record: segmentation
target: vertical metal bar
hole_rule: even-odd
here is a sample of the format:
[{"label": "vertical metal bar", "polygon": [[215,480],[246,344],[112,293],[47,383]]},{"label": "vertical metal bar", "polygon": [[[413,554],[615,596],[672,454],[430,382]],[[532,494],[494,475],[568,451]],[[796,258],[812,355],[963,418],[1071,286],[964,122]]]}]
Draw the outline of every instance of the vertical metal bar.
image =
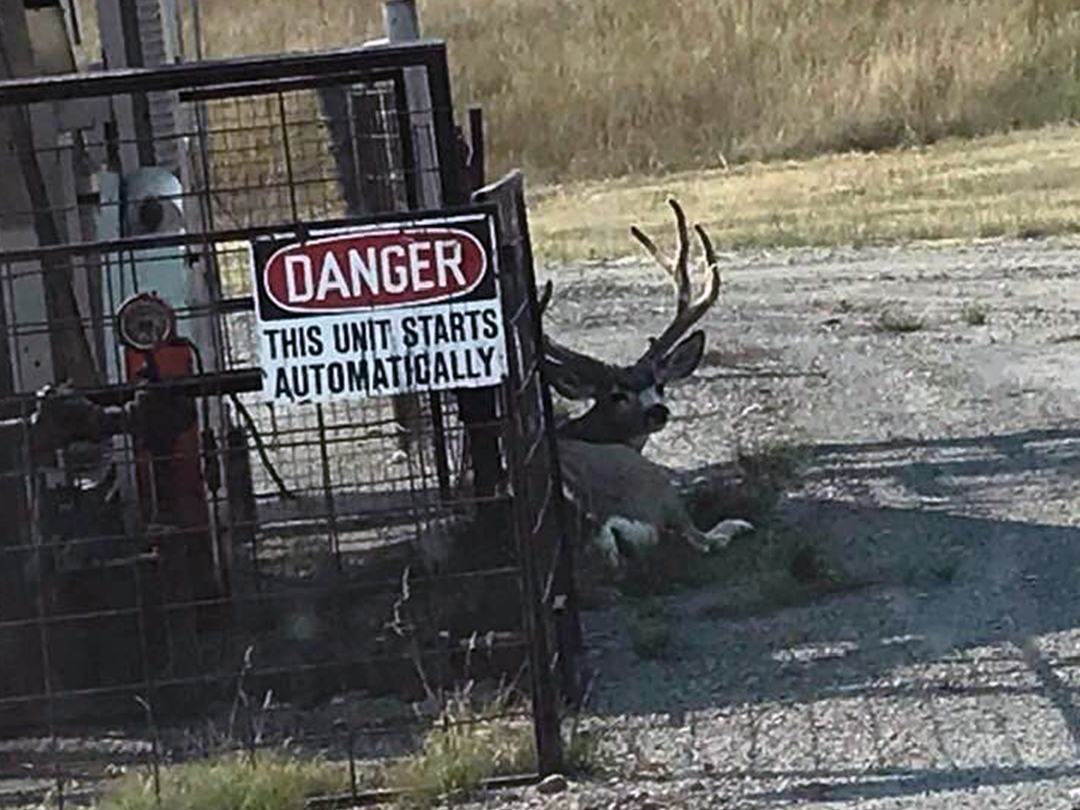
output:
[{"label": "vertical metal bar", "polygon": [[[93,242],[97,240],[97,226],[95,214],[102,199],[95,185],[93,168],[82,131],[76,131],[74,135],[71,164],[75,182],[76,204],[79,226],[79,240],[83,242]],[[108,381],[105,335],[105,312],[103,307],[101,255],[97,250],[90,250],[84,254],[83,272],[85,276],[93,351],[102,373],[102,381]]]},{"label": "vertical metal bar", "polygon": [[57,804],[58,810],[64,810],[65,804],[64,781],[63,771],[59,761],[58,749],[56,740],[54,739],[52,746],[55,759],[54,764],[54,771],[57,793]]},{"label": "vertical metal bar", "polygon": [[337,526],[336,507],[334,497],[332,471],[330,465],[328,441],[323,405],[316,405],[317,425],[324,495],[327,506],[327,513],[331,550],[334,557],[335,569],[333,575],[333,602],[337,617],[334,633],[336,637],[333,649],[337,665],[336,674],[339,680],[339,688],[341,692],[346,692],[347,666],[342,654],[349,635],[349,619],[342,591],[344,569]]},{"label": "vertical metal bar", "polygon": [[482,108],[474,106],[468,109],[470,142],[470,171],[473,190],[483,187],[486,183],[486,151],[483,112]]},{"label": "vertical metal bar", "polygon": [[401,154],[404,185],[408,210],[420,209],[420,179],[415,156],[411,114],[408,102],[406,86],[402,72],[395,72],[393,81],[395,108],[398,124],[398,132]]},{"label": "vertical metal bar", "polygon": [[[424,197],[413,134],[412,107],[405,70],[394,72],[393,89],[399,149],[407,210],[413,210],[423,207]],[[432,423],[433,449],[440,492],[447,499],[450,492],[449,466],[447,460],[442,402],[442,394],[432,391],[429,395],[430,416]],[[407,2],[401,3],[388,2],[384,6],[384,19],[386,31],[391,41],[416,40],[419,36],[419,26],[415,5]],[[416,412],[410,424],[402,424],[407,451],[412,446],[422,448],[424,437],[411,435],[420,425],[420,393],[408,393],[394,398],[395,412]]]},{"label": "vertical metal bar", "polygon": [[152,773],[156,807],[161,806],[160,756],[161,748],[153,708],[156,698],[156,689],[147,634],[145,597],[140,566],[145,558],[137,555],[132,564],[135,588],[136,608],[136,619],[142,665],[143,685],[146,692],[146,697],[143,706],[146,713],[151,739]]},{"label": "vertical metal bar", "polygon": [[[534,725],[539,771],[542,776],[557,772],[561,769],[562,757],[560,724],[555,691],[552,687],[549,669],[549,654],[544,605],[537,567],[537,554],[532,542],[530,495],[524,460],[521,450],[519,406],[512,392],[507,396],[515,435],[510,442],[511,467],[515,478],[513,511],[521,565],[524,622],[529,644],[529,663]],[[521,373],[511,373],[511,385],[516,387]]]},{"label": "vertical metal bar", "polygon": [[0,395],[7,396],[15,392],[12,362],[12,348],[9,342],[9,329],[7,311],[7,300],[14,301],[13,291],[9,294],[5,294],[4,286],[10,284],[10,265],[5,264],[0,267]]},{"label": "vertical metal bar", "polygon": [[[196,101],[195,114],[199,148],[203,191],[200,201],[203,234],[202,247],[203,258],[208,264],[204,271],[210,276],[217,276],[216,252],[210,235],[215,227],[214,217],[212,169],[209,156],[209,136],[206,103]],[[221,323],[215,309],[215,325]],[[212,333],[217,331],[213,328]]]},{"label": "vertical metal bar", "polygon": [[347,724],[347,743],[349,763],[350,790],[355,805],[358,799],[358,777],[356,764],[355,747],[355,733],[351,724]]},{"label": "vertical metal bar", "polygon": [[[412,120],[404,75],[399,72],[394,75],[394,93],[397,116],[406,194],[409,211],[420,207],[422,178],[418,172],[412,128]],[[442,393],[433,390],[429,396],[436,469],[441,497],[448,500],[451,496],[451,477],[446,442],[446,433]],[[418,393],[406,395],[418,399]],[[410,430],[414,426],[404,426]],[[423,437],[417,437],[420,443]]]},{"label": "vertical metal bar", "polygon": [[410,41],[420,39],[419,22],[415,0],[385,0],[384,5],[384,27],[391,42]]},{"label": "vertical metal bar", "polygon": [[46,603],[47,583],[51,583],[53,573],[46,565],[46,555],[39,518],[41,514],[40,493],[32,450],[28,422],[24,421],[27,426],[23,431],[23,456],[26,460],[28,476],[32,542],[36,551],[37,578],[36,613],[39,643],[41,647],[42,680],[46,711],[46,720],[57,788],[58,807],[63,810],[63,774],[60,768],[59,747],[55,724],[55,698],[51,682],[52,662],[49,647],[50,637]]},{"label": "vertical metal bar", "polygon": [[176,645],[173,639],[173,626],[170,594],[166,587],[161,558],[157,556],[155,560],[154,572],[158,591],[161,600],[160,609],[160,626],[164,634],[165,652],[168,667],[177,667],[177,660]]},{"label": "vertical metal bar", "polygon": [[[206,263],[203,269],[209,294],[220,298],[221,292],[220,275],[215,244],[211,235],[216,228],[213,200],[213,170],[210,160],[209,125],[206,101],[195,102],[195,114],[199,148],[202,179],[202,194],[198,198],[203,230],[202,249],[202,257]],[[211,322],[210,334],[213,341],[213,370],[218,370],[222,356],[222,335],[223,329],[222,316],[217,307],[213,307],[210,314]]]},{"label": "vertical metal bar", "polygon": [[[15,378],[12,358],[17,346],[15,335],[16,322],[8,323],[7,301],[14,301],[9,264],[2,264],[0,268],[0,395],[6,396],[15,392]],[[10,537],[0,539],[0,545],[9,540],[14,545],[25,544],[25,516],[27,512],[26,492],[14,484],[15,479],[13,475],[12,486],[0,486],[0,514],[15,517]],[[18,461],[22,448],[0,443],[0,468],[20,472],[22,466]],[[5,286],[10,291],[5,293]]]},{"label": "vertical metal bar", "polygon": [[[447,436],[445,428],[445,420],[441,393],[437,391],[431,391],[429,397],[431,414],[436,471],[439,485],[440,495],[444,500],[449,500],[452,496],[451,475],[447,449]],[[421,444],[423,438],[419,437]]]},{"label": "vertical metal bar", "polygon": [[[22,359],[23,355],[23,349],[20,338],[20,324],[18,318],[18,313],[15,306],[16,294],[14,277],[14,269],[11,264],[7,264],[8,301],[10,302],[12,321],[10,331],[11,341],[9,347],[12,364],[13,390],[20,389],[25,385],[25,378]],[[29,505],[29,491],[27,495]]]},{"label": "vertical metal bar", "polygon": [[212,171],[209,155],[209,123],[206,102],[200,101],[195,103],[195,115],[199,149],[199,156],[202,175],[202,190],[200,210],[204,234],[209,234],[214,228],[214,211],[212,189],[213,184]]},{"label": "vertical metal bar", "polygon": [[[445,190],[439,188],[438,178],[432,172],[437,171],[440,158],[437,145],[432,142],[433,130],[429,131],[432,103],[428,77],[424,67],[409,65],[401,67],[401,75],[405,88],[405,97],[408,109],[412,114],[409,118],[409,133],[414,149],[412,153],[419,171],[415,173],[419,205],[425,208],[436,208],[446,203]],[[415,0],[388,0],[384,4],[384,25],[388,41],[392,43],[414,42],[420,38],[420,26]],[[413,125],[417,123],[420,130],[420,137],[414,137]]]},{"label": "vertical metal bar", "polygon": [[574,574],[574,548],[567,531],[567,517],[557,439],[554,428],[553,402],[546,378],[542,319],[536,295],[535,271],[523,189],[516,202],[522,247],[524,286],[527,295],[536,355],[539,359],[540,386],[544,428],[548,448],[549,471],[558,536],[556,569],[554,573],[556,587],[563,593],[547,594],[549,598],[564,597],[565,622],[569,637],[566,641],[573,649],[559,649],[564,669],[564,682],[569,678],[574,693],[566,696],[572,703],[578,699],[576,684],[576,654],[580,649],[582,641],[579,611]]},{"label": "vertical metal bar", "polygon": [[[355,88],[341,88],[341,96],[344,100],[344,121],[338,123],[337,127],[346,129],[347,146],[351,155],[354,190],[353,195],[356,201],[357,211],[348,210],[350,217],[362,212],[370,212],[371,208],[370,201],[364,199],[364,186],[360,150],[360,139],[362,135],[358,122],[360,106],[357,102],[358,95]],[[327,88],[325,97],[329,99],[337,88]],[[331,104],[327,103],[324,105],[329,118],[332,114]],[[334,122],[330,119],[327,126],[333,132]],[[347,186],[347,179],[342,171],[342,183]]]},{"label": "vertical metal bar", "polygon": [[[537,552],[532,541],[533,525],[530,488],[522,448],[522,423],[520,405],[516,394],[520,389],[523,370],[519,367],[517,352],[510,348],[507,353],[510,372],[505,399],[511,426],[507,443],[514,494],[512,515],[521,564],[523,619],[529,643],[529,664],[533,703],[533,718],[540,775],[558,772],[562,763],[562,744],[558,703],[550,672],[546,614],[538,571]],[[520,223],[516,229],[513,219],[520,215],[519,199],[522,194],[519,179],[512,178],[490,194],[482,196],[498,205],[498,241],[500,252],[500,267],[505,273],[517,263],[517,251],[525,249],[527,243],[521,242]],[[515,311],[518,307],[518,300],[504,300],[504,310]],[[504,287],[504,296],[520,290],[522,285],[517,284]],[[508,319],[508,338],[515,323]]]},{"label": "vertical metal bar", "polygon": [[468,192],[461,180],[460,156],[456,152],[457,140],[453,117],[452,97],[445,49],[444,45],[424,55],[432,103],[432,119],[434,124],[436,145],[440,152],[438,162],[441,181],[443,205],[464,205],[468,200]]},{"label": "vertical metal bar", "polygon": [[335,556],[339,572],[341,568],[340,548],[338,542],[332,473],[330,463],[324,411],[322,404],[316,404],[317,426],[323,489],[327,512],[328,530],[331,543],[331,551]]},{"label": "vertical metal bar", "polygon": [[196,62],[204,60],[204,51],[201,24],[201,17],[200,0],[191,0],[191,4],[193,20],[193,30]]},{"label": "vertical metal bar", "polygon": [[282,135],[288,187],[289,191],[292,221],[296,224],[300,224],[299,209],[296,193],[296,187],[287,124],[287,117],[283,91],[278,91],[277,96]]},{"label": "vertical metal bar", "polygon": [[[200,206],[203,222],[202,259],[201,268],[208,301],[221,300],[222,288],[217,247],[212,235],[215,228],[213,201],[213,170],[210,162],[208,109],[206,102],[198,101],[195,107],[204,189]],[[226,597],[230,596],[231,582],[226,572],[231,572],[234,557],[233,544],[236,535],[235,518],[231,508],[226,509],[227,523],[224,544],[218,509],[218,495],[214,492],[210,512],[210,535],[218,566],[214,579],[219,585],[219,596]],[[218,307],[211,307],[208,314],[210,322],[206,334],[211,341],[209,365],[200,371],[218,371],[231,366],[230,341],[225,317]],[[208,431],[212,421],[216,421],[219,440],[226,441],[231,432],[232,425],[227,408],[223,406],[219,391],[211,414],[211,397],[201,402],[204,421],[203,427]],[[193,0],[196,54],[201,59],[202,47],[198,0]],[[213,462],[220,464],[221,454]],[[227,489],[232,482],[226,481]]]},{"label": "vertical metal bar", "polygon": [[[140,166],[152,166],[156,164],[155,147],[152,134],[149,99],[145,92],[134,92],[129,95],[133,116],[135,146]],[[130,0],[119,4],[119,18],[121,24],[125,67],[138,68],[146,66],[143,54],[137,3]]]}]

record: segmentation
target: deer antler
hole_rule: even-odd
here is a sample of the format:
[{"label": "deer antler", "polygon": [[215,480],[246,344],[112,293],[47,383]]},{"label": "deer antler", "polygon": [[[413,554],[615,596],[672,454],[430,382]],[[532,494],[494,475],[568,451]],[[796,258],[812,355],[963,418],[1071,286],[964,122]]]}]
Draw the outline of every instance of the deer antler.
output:
[{"label": "deer antler", "polygon": [[677,293],[675,317],[658,338],[652,340],[639,362],[654,362],[665,356],[693,324],[699,320],[718,298],[720,286],[719,262],[710,239],[700,223],[694,226],[705,252],[706,263],[704,269],[708,286],[696,300],[691,301],[691,284],[688,271],[689,249],[689,238],[685,214],[677,200],[669,197],[668,202],[674,212],[677,226],[678,244],[676,258],[674,262],[664,255],[650,238],[636,226],[631,226],[631,233],[644,248],[667,272],[675,282]]},{"label": "deer antler", "polygon": [[[587,398],[589,389],[603,384],[611,378],[613,371],[610,365],[597,359],[569,348],[553,339],[545,332],[544,337],[544,351],[546,362],[557,372],[551,375],[551,384],[564,396],[571,399]],[[549,280],[545,284],[539,297],[537,307],[538,315],[542,318],[552,299],[553,293],[553,283]]]}]

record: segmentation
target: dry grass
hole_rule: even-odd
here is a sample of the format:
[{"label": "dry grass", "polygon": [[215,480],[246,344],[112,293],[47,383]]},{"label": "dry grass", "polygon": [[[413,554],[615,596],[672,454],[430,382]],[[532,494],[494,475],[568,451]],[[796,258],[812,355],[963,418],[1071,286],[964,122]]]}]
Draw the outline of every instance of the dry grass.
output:
[{"label": "dry grass", "polygon": [[[420,0],[423,33],[448,38],[458,102],[483,104],[488,116],[493,171],[519,166],[541,181],[711,167],[750,160],[927,143],[952,135],[965,136],[1068,120],[1080,113],[1080,5],[1071,0],[632,0]],[[204,52],[211,57],[351,46],[382,33],[382,0],[321,0],[284,6],[277,0],[208,0],[202,4]],[[191,53],[193,36],[189,25],[186,40]]]},{"label": "dry grass", "polygon": [[[538,180],[712,167],[728,162],[932,142],[949,135],[964,136],[1071,119],[1080,109],[1080,8],[1074,0],[687,0],[660,3],[624,0],[446,0],[420,3],[424,32],[449,39],[458,101],[483,105],[489,117],[493,170],[520,165]],[[326,0],[285,7],[275,0],[215,0],[203,3],[205,52],[217,56],[343,46],[381,34],[381,1]]]},{"label": "dry grass", "polygon": [[[725,246],[825,244],[1052,234],[1079,230],[1080,134],[1066,123],[1080,116],[1080,2],[1064,0],[681,0],[657,4],[633,0],[445,0],[439,3],[420,1],[424,33],[448,38],[458,104],[481,103],[487,112],[491,176],[520,165],[534,188],[562,182],[533,196],[537,250],[548,259],[622,255],[634,250],[626,231],[632,221],[666,229],[665,195],[677,193]],[[215,0],[202,3],[205,54],[212,57],[344,46],[381,35],[382,0],[324,0],[287,7],[274,0]],[[580,181],[613,176],[626,177],[612,185]],[[1033,133],[1012,129],[1053,124]]]},{"label": "dry grass", "polygon": [[869,154],[855,153],[825,156],[801,162],[754,163],[731,169],[682,173],[661,177],[632,176],[609,182],[581,182],[539,189],[531,196],[531,222],[537,251],[548,261],[633,255],[641,252],[627,231],[635,222],[662,237],[670,235],[670,213],[663,199],[673,194],[683,201],[689,215],[703,221],[716,241],[725,247],[856,244],[932,239],[963,239],[1072,233],[1080,229],[1080,128],[1059,124],[1034,131],[992,136],[971,141],[947,140],[931,147]]}]

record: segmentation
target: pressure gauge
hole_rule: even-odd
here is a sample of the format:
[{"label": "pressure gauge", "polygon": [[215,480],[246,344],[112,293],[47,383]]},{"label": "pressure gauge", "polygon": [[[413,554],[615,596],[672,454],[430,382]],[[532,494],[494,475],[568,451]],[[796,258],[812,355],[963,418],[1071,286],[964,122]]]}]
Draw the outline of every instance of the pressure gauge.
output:
[{"label": "pressure gauge", "polygon": [[120,341],[129,348],[141,351],[150,351],[169,341],[175,332],[175,314],[171,307],[159,297],[151,293],[142,293],[128,299],[121,307],[117,315],[117,328]]}]

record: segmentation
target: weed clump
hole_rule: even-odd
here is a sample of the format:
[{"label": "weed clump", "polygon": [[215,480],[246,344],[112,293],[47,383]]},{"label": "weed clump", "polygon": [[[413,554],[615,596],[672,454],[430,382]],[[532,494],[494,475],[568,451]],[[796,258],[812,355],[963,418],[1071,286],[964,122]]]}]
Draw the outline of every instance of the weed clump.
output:
[{"label": "weed clump", "polygon": [[481,789],[485,781],[499,776],[529,773],[535,771],[536,755],[533,727],[526,717],[517,719],[498,716],[506,713],[504,705],[496,705],[483,711],[478,710],[467,697],[456,696],[448,700],[434,726],[425,733],[419,752],[389,767],[386,773],[386,782],[399,789],[404,803],[425,806],[447,796],[468,796]]},{"label": "weed clump", "polygon": [[232,754],[207,761],[168,766],[160,769],[160,804],[156,798],[153,775],[144,772],[130,773],[121,777],[108,789],[97,805],[97,810],[302,810],[305,799],[311,796],[344,792],[349,784],[347,769],[343,765],[317,759],[305,760],[284,753],[264,752],[254,759],[244,754]]},{"label": "weed clump", "polygon": [[985,305],[975,302],[966,304],[962,311],[962,316],[965,323],[971,326],[980,326],[985,325],[988,321],[989,310]]},{"label": "weed clump", "polygon": [[917,315],[894,307],[890,307],[881,312],[876,324],[879,331],[896,334],[907,334],[921,331],[926,325],[924,319]]}]

